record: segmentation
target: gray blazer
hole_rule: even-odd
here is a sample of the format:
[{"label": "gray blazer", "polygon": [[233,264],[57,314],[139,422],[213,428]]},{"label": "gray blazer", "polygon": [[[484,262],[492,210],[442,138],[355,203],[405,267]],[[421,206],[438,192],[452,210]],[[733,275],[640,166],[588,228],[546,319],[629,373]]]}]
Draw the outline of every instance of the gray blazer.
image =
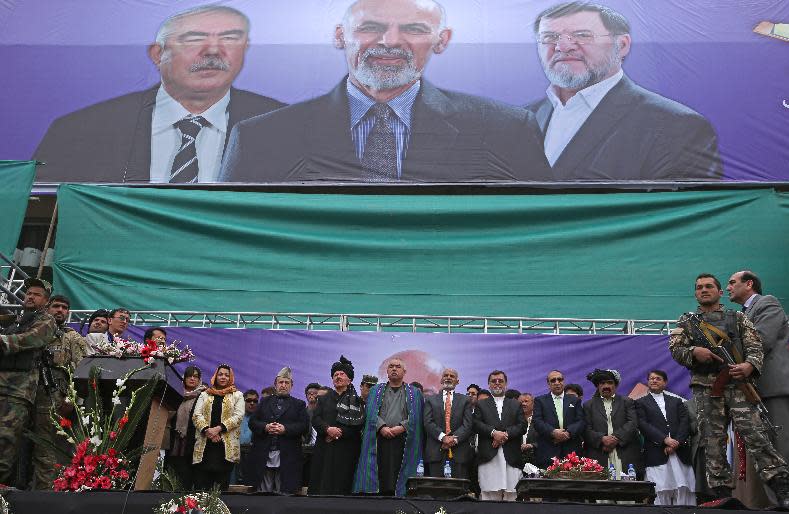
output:
[{"label": "gray blazer", "polygon": [[787,345],[789,338],[789,321],[785,312],[777,298],[771,295],[756,295],[754,300],[745,312],[746,316],[753,322],[762,340],[764,351],[764,361],[757,384],[761,397],[789,396],[789,349]]},{"label": "gray blazer", "polygon": [[[643,468],[641,440],[639,434],[637,413],[634,401],[628,397],[616,394],[613,400],[611,417],[615,435],[620,441],[617,452],[625,471],[629,463],[633,464],[639,476],[643,476]],[[607,418],[601,396],[595,395],[583,405],[586,422],[584,438],[585,444],[585,456],[597,460],[603,467],[608,467],[608,454],[602,450],[602,437],[607,434]]]},{"label": "gray blazer", "polygon": [[[716,180],[722,177],[722,167],[718,153],[716,133],[706,118],[686,106],[640,87],[625,76],[605,96],[572,139],[554,164],[552,172],[554,179],[560,181],[585,181]],[[544,135],[553,111],[553,104],[546,98],[526,107],[534,113]]]},{"label": "gray blazer", "polygon": [[[453,448],[453,458],[459,463],[465,463],[471,461],[473,454],[473,450],[469,443],[469,439],[473,433],[471,403],[468,396],[457,391],[453,393],[450,420],[450,434],[458,437],[458,445]],[[441,462],[447,459],[447,451],[442,450],[438,436],[445,431],[445,413],[442,393],[425,397],[423,420],[425,431],[425,462]]]}]

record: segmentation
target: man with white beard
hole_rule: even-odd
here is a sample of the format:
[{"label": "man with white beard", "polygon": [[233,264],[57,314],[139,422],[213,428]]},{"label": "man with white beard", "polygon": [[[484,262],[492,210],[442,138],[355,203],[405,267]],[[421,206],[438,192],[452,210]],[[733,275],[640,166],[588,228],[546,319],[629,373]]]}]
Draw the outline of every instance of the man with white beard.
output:
[{"label": "man with white beard", "polygon": [[534,28],[539,56],[550,85],[545,98],[528,106],[535,113],[544,137],[544,148],[555,181],[582,181],[717,180],[722,174],[715,131],[703,116],[687,107],[636,85],[623,72],[622,63],[631,50],[630,24],[624,16],[609,7],[585,2],[569,2],[550,7],[536,17]]},{"label": "man with white beard", "polygon": [[433,54],[443,54],[453,37],[443,7],[433,0],[358,0],[348,8],[342,22],[334,28],[334,46],[345,53],[348,75],[328,94],[289,107],[280,111],[248,120],[233,130],[222,171],[222,180],[237,182],[329,181],[336,182],[424,182],[535,181],[547,180],[550,171],[544,157],[538,128],[533,113],[486,99],[437,88],[421,76]]}]

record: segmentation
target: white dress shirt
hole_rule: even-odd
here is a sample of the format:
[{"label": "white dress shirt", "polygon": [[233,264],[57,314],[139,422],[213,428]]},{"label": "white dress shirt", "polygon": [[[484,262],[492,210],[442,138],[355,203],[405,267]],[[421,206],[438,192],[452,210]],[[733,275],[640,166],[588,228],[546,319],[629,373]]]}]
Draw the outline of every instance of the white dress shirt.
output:
[{"label": "white dress shirt", "polygon": [[547,89],[547,96],[553,106],[553,111],[545,134],[544,145],[545,154],[550,165],[553,166],[566,147],[587,119],[609,91],[621,80],[624,75],[622,69],[611,77],[579,91],[563,105],[551,86]]},{"label": "white dress shirt", "polygon": [[[181,145],[181,132],[173,125],[191,113],[170,96],[162,85],[158,90],[152,116],[151,137],[151,154],[150,183],[168,183],[174,159]],[[211,123],[200,130],[195,143],[199,166],[198,183],[217,182],[228,128],[230,92],[228,91],[220,100],[199,115]]]}]

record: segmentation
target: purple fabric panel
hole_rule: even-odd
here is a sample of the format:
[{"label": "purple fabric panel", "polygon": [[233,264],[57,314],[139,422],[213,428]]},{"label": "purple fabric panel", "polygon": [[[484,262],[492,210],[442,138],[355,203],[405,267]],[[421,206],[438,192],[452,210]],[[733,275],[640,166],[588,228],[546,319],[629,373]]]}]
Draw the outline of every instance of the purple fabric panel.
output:
[{"label": "purple fabric panel", "polygon": [[[330,367],[342,354],[353,361],[355,369],[354,383],[358,385],[363,374],[375,374],[385,380],[384,361],[396,354],[404,359],[407,367],[406,381],[420,381],[426,389],[437,389],[443,367],[453,367],[459,371],[462,391],[472,382],[486,387],[488,373],[496,368],[505,371],[509,379],[508,387],[540,395],[547,391],[545,377],[552,368],[564,371],[567,383],[575,382],[583,385],[586,399],[592,395],[593,387],[585,375],[597,367],[618,369],[622,376],[619,392],[627,395],[638,382],[645,383],[648,370],[656,368],[665,370],[669,375],[671,391],[686,397],[689,393],[689,372],[673,361],[668,350],[668,337],[647,335],[558,335],[395,333],[243,329],[204,329],[168,327],[168,341],[179,340],[191,347],[197,357],[196,364],[203,370],[204,380],[208,381],[218,363],[228,363],[234,368],[238,389],[259,389],[273,384],[274,375],[285,365],[293,368],[294,396],[303,397],[303,389],[310,381],[330,385]],[[132,339],[141,341],[145,327],[131,327],[128,332]],[[183,363],[176,366],[181,371],[187,366]]]}]

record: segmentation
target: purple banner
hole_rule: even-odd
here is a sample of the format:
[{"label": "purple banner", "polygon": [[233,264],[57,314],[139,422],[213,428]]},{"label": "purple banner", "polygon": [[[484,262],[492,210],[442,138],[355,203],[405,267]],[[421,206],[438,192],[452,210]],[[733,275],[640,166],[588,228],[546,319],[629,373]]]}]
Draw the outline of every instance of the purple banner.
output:
[{"label": "purple banner", "polygon": [[[687,370],[674,362],[668,352],[668,336],[467,334],[358,332],[240,329],[203,329],[168,327],[168,341],[180,340],[192,348],[197,358],[195,364],[203,370],[203,380],[208,381],[219,362],[230,364],[235,372],[237,387],[242,391],[251,388],[258,390],[273,384],[276,373],[284,366],[292,367],[294,379],[294,396],[302,397],[305,386],[312,381],[331,386],[330,367],[343,354],[354,363],[355,371],[354,383],[358,386],[363,374],[377,375],[381,380],[386,381],[385,362],[393,356],[401,357],[407,366],[406,381],[419,381],[427,392],[437,390],[442,369],[448,366],[457,369],[460,376],[459,389],[464,390],[471,382],[486,388],[488,373],[499,368],[508,375],[508,387],[537,395],[547,393],[546,375],[553,369],[564,371],[566,383],[580,383],[589,399],[595,387],[584,377],[595,368],[611,368],[619,370],[622,377],[619,392],[626,395],[639,383],[645,383],[649,369],[664,369],[669,377],[669,390],[684,397],[689,395],[689,375]],[[130,327],[128,332],[132,339],[141,341],[145,327]],[[176,365],[181,372],[187,364]]]},{"label": "purple banner", "polygon": [[[348,72],[369,98],[373,86],[366,85],[360,61],[376,58],[353,53],[364,47],[369,28],[392,13],[375,11],[394,4],[391,0],[365,0],[364,7],[346,12],[352,1],[293,0],[288,2],[222,1],[250,18],[249,32],[232,41],[228,31],[213,25],[176,23],[158,46],[154,43],[160,24],[174,14],[199,5],[202,1],[86,0],[65,6],[62,2],[9,0],[0,4],[0,56],[7,65],[2,79],[0,159],[37,159],[48,162],[38,171],[37,182],[235,182],[352,181],[468,182],[718,180],[772,182],[789,180],[789,150],[784,136],[789,106],[785,60],[789,46],[789,2],[758,2],[606,0],[602,3],[619,13],[628,29],[598,25],[598,18],[573,21],[561,14],[533,29],[536,16],[557,3],[553,0],[442,1],[444,17],[411,7],[398,27],[419,27],[423,34],[410,33],[394,44],[376,40],[375,45],[411,52],[417,74],[425,77],[415,101],[391,106],[401,123],[389,122],[396,136],[381,147],[392,153],[387,165],[370,171],[362,150],[374,119],[356,134],[351,129],[344,78]],[[590,90],[585,102],[595,106],[584,127],[576,126],[585,118],[558,119],[546,97],[548,67],[591,76],[563,89],[589,88],[621,67],[625,75],[602,101]],[[182,129],[174,130],[171,117],[184,112],[206,113],[207,122],[197,136],[195,165],[178,176],[177,164],[192,156],[179,155]],[[184,92],[205,93],[201,86],[190,90],[189,69],[202,74],[223,97],[231,84],[240,89],[221,102],[195,106]],[[199,49],[194,34],[213,34],[224,34],[216,47]],[[163,77],[169,82],[168,97],[156,96]],[[382,67],[398,68],[402,65],[392,53]],[[250,124],[235,125],[258,114],[266,118]],[[175,43],[191,48],[178,54]]]}]

